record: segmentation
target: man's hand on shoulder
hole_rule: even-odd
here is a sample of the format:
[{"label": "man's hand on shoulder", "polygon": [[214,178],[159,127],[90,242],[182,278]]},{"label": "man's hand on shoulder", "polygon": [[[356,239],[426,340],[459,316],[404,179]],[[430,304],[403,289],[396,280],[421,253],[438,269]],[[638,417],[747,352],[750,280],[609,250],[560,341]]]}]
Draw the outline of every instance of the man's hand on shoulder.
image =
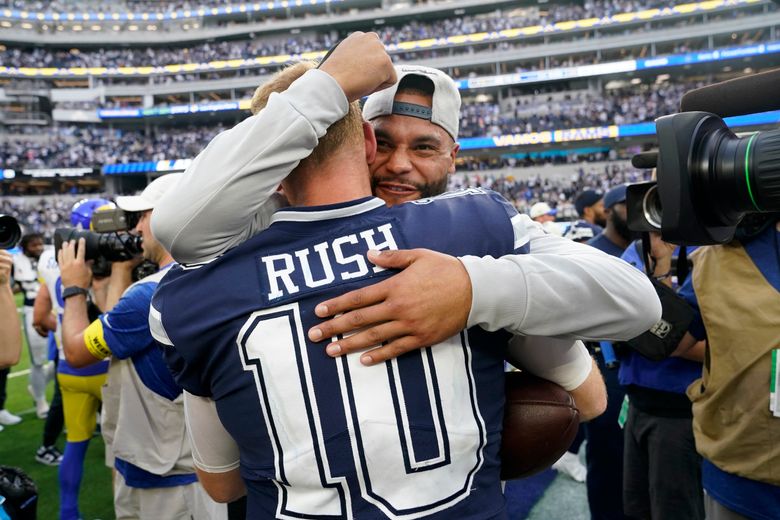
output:
[{"label": "man's hand on shoulder", "polygon": [[322,71],[327,73],[338,82],[350,103],[375,92],[392,86],[396,81],[396,73],[391,60],[377,34],[372,32],[367,33],[356,31],[342,41],[319,67]]},{"label": "man's hand on shoulder", "polygon": [[454,257],[423,249],[370,252],[368,259],[376,265],[390,269],[403,269],[400,273],[384,281],[321,303],[314,311],[320,317],[335,317],[309,330],[309,338],[313,341],[323,341],[354,331],[354,335],[328,345],[326,351],[335,357],[383,344],[363,354],[360,361],[364,364],[373,365],[415,349],[437,344],[465,328],[471,306],[472,295],[470,278],[460,261]]}]

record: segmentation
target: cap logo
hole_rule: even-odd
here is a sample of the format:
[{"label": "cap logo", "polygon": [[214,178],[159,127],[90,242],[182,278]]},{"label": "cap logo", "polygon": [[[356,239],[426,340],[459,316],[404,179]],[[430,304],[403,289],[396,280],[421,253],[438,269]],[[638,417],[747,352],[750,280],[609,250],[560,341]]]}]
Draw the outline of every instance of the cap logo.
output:
[{"label": "cap logo", "polygon": [[423,105],[401,102],[393,102],[392,109],[392,114],[414,117],[427,120],[432,120],[432,109]]}]

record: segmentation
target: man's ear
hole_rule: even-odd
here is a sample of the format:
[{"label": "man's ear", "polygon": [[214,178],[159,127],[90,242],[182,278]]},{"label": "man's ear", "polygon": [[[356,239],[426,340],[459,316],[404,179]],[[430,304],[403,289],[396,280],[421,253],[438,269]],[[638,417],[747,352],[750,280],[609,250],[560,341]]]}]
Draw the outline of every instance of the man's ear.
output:
[{"label": "man's ear", "polygon": [[363,128],[366,160],[367,164],[371,164],[375,161],[377,146],[376,137],[372,125],[368,122],[364,121],[362,124]]},{"label": "man's ear", "polygon": [[450,174],[454,174],[456,170],[455,160],[460,147],[460,143],[455,143],[450,153],[451,159],[451,164],[448,170],[449,175]]}]

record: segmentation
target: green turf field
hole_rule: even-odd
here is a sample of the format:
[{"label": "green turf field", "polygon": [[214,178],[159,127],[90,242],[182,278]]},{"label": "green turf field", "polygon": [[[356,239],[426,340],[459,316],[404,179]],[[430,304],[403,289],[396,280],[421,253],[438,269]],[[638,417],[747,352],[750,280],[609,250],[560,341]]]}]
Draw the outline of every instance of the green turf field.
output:
[{"label": "green turf field", "polygon": [[[6,408],[13,413],[23,417],[23,422],[14,426],[6,426],[0,433],[0,464],[20,467],[32,477],[39,487],[38,520],[56,520],[59,516],[59,488],[57,467],[51,467],[40,464],[34,458],[36,449],[41,445],[44,421],[35,416],[33,399],[27,391],[28,379],[29,355],[24,344],[20,363],[13,367],[8,382]],[[91,440],[86,459],[80,497],[80,511],[84,520],[99,519],[106,520],[114,518],[110,469],[104,465],[104,443],[99,435]],[[64,432],[56,444],[63,451],[65,444]],[[49,386],[49,399],[53,390],[53,384]]]}]

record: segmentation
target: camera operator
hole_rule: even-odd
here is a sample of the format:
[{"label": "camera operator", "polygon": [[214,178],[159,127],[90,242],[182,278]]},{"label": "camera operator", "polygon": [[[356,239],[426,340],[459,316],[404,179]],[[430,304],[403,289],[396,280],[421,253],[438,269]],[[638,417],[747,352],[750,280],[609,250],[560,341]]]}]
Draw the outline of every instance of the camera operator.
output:
[{"label": "camera operator", "polygon": [[[113,265],[107,305],[112,308],[90,324],[84,298],[93,275],[85,261],[86,239],[64,242],[58,256],[65,303],[62,328],[62,341],[67,362],[74,367],[85,367],[111,356],[108,379],[103,391],[102,433],[113,457],[116,471],[114,482],[115,511],[117,518],[159,519],[168,518],[219,519],[226,517],[226,508],[211,501],[197,480],[194,470],[191,448],[185,431],[181,389],[175,383],[150,333],[148,324],[150,301],[160,279],[173,264],[173,259],[150,232],[149,223],[154,205],[164,192],[177,182],[177,175],[171,174],[155,180],[138,196],[117,198],[117,206],[124,211],[140,215],[135,230],[143,239],[143,257],[160,266],[160,271],[131,285],[132,262],[118,262]],[[122,297],[112,306],[120,291]]]},{"label": "camera operator", "polygon": [[692,254],[693,271],[679,292],[699,313],[675,354],[687,353],[698,340],[707,340],[707,350],[702,377],[689,385],[688,395],[693,403],[693,428],[697,450],[703,456],[702,478],[707,519],[777,519],[780,507],[780,419],[770,412],[769,388],[773,349],[777,349],[780,327],[780,217],[776,213],[758,217],[765,220],[764,226],[727,244],[701,247]]},{"label": "camera operator", "polygon": [[[701,342],[682,359],[677,357],[653,361],[630,349],[625,349],[620,358],[619,381],[625,387],[628,398],[628,411],[624,429],[624,453],[623,502],[626,515],[635,519],[698,520],[704,519],[704,508],[701,484],[701,458],[697,453],[693,435],[691,403],[685,394],[689,385],[701,375],[704,347]],[[673,263],[676,246],[663,241],[659,233],[651,232],[649,258],[653,276],[661,283],[673,289]],[[642,241],[636,241],[625,250],[622,258],[640,270],[645,271]]]},{"label": "camera operator", "polygon": [[6,251],[0,249],[0,367],[10,367],[19,362],[22,342],[21,335],[21,327],[12,290],[10,285],[12,265],[12,255]]}]

